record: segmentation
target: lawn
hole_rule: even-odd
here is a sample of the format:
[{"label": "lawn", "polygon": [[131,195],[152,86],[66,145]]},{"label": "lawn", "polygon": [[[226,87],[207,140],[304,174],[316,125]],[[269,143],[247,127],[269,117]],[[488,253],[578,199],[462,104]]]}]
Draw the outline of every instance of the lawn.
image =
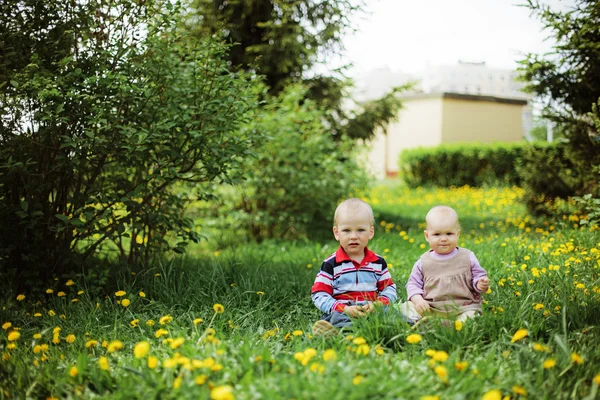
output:
[{"label": "lawn", "polygon": [[[403,286],[414,263],[427,246],[422,233],[424,216],[430,206],[441,203],[453,206],[461,216],[462,232],[460,245],[474,251],[491,280],[482,317],[448,327],[434,321],[414,330],[390,313],[381,310],[366,320],[358,321],[353,332],[328,339],[310,336],[310,327],[320,314],[310,301],[310,288],[322,260],[337,248],[334,239],[319,241],[266,241],[260,244],[238,242],[229,246],[209,240],[183,257],[156,262],[142,269],[106,268],[58,277],[29,292],[18,293],[7,279],[1,279],[2,299],[0,345],[0,399],[40,398],[289,399],[594,399],[599,397],[600,373],[600,229],[580,226],[577,214],[548,219],[529,217],[520,201],[521,188],[408,189],[390,182],[372,189],[364,196],[376,211],[377,231],[369,247],[387,259],[401,300],[407,296]],[[562,203],[561,210],[569,210],[569,203]]]}]

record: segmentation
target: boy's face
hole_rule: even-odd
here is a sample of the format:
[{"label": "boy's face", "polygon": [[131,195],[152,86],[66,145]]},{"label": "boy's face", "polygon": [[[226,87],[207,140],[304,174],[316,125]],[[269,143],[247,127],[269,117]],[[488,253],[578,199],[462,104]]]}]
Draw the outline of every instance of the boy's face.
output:
[{"label": "boy's face", "polygon": [[333,228],[334,235],[349,256],[353,259],[362,259],[364,256],[364,250],[370,240],[374,235],[374,228],[372,224],[372,217],[368,211],[362,208],[357,210],[341,210],[337,218],[336,224]]},{"label": "boy's face", "polygon": [[460,234],[460,230],[457,219],[446,216],[440,216],[439,218],[435,218],[427,224],[427,228],[424,232],[426,239],[434,251],[439,254],[447,254],[453,251],[457,247]]}]

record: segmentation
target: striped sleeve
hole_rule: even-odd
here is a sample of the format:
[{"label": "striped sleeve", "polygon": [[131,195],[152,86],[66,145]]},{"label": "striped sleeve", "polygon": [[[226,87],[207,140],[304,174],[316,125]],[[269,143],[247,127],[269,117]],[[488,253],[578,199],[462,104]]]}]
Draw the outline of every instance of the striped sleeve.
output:
[{"label": "striped sleeve", "polygon": [[397,295],[396,286],[387,267],[386,261],[382,258],[379,259],[382,264],[381,273],[378,278],[377,286],[378,296],[378,300],[388,305],[397,301]]},{"label": "striped sleeve", "polygon": [[343,310],[343,304],[337,302],[333,295],[333,265],[326,260],[322,264],[321,268],[316,277],[313,285],[311,298],[316,307],[320,309],[324,313],[328,313],[335,309],[337,311]]}]

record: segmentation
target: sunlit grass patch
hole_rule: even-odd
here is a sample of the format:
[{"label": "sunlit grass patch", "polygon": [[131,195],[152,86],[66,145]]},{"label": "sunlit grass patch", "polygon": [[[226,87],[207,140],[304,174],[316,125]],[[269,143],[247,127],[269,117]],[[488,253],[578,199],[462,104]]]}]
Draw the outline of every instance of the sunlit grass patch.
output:
[{"label": "sunlit grass patch", "polygon": [[3,282],[0,341],[0,398],[104,397],[115,398],[221,398],[225,399],[286,398],[439,398],[499,396],[513,398],[581,398],[598,396],[600,357],[596,347],[600,339],[600,235],[597,229],[579,226],[577,216],[549,220],[527,215],[519,201],[522,191],[517,188],[408,189],[388,185],[373,189],[367,196],[377,215],[376,235],[369,247],[387,259],[401,299],[405,300],[404,284],[414,262],[426,248],[422,222],[428,208],[439,203],[452,205],[458,210],[463,230],[459,244],[474,251],[491,278],[491,289],[485,296],[484,315],[460,324],[430,323],[415,330],[389,312],[379,312],[355,325],[356,329],[330,339],[312,337],[310,326],[320,315],[310,300],[310,288],[321,261],[336,249],[335,240],[294,242],[274,241],[217,249],[168,261],[157,262],[132,271],[107,265],[106,279],[98,280],[99,273],[57,278],[30,292],[16,293],[8,282]]}]

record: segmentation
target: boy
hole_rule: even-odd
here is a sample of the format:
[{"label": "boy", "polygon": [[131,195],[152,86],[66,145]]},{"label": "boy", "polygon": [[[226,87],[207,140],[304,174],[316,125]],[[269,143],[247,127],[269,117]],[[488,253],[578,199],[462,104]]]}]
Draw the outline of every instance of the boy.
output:
[{"label": "boy", "polygon": [[485,271],[480,265],[474,253],[466,249],[457,247],[460,234],[460,228],[456,211],[446,206],[436,206],[429,211],[426,217],[426,228],[424,232],[425,237],[430,246],[430,250],[424,254],[420,258],[414,265],[406,285],[408,302],[399,305],[400,310],[410,321],[415,322],[419,320],[426,314],[434,314],[445,318],[463,321],[470,317],[476,316],[482,313],[481,305],[483,300],[481,294],[487,291],[489,287],[489,280]]},{"label": "boy", "polygon": [[312,287],[312,301],[323,313],[322,318],[313,325],[313,333],[317,336],[327,336],[337,334],[337,329],[351,325],[351,318],[363,317],[375,310],[374,302],[389,305],[397,300],[396,287],[387,268],[386,261],[368,249],[367,244],[374,235],[374,216],[371,207],[365,202],[356,198],[350,198],[339,204],[334,215],[333,231],[335,239],[340,242],[340,246],[334,254],[324,261]]}]

